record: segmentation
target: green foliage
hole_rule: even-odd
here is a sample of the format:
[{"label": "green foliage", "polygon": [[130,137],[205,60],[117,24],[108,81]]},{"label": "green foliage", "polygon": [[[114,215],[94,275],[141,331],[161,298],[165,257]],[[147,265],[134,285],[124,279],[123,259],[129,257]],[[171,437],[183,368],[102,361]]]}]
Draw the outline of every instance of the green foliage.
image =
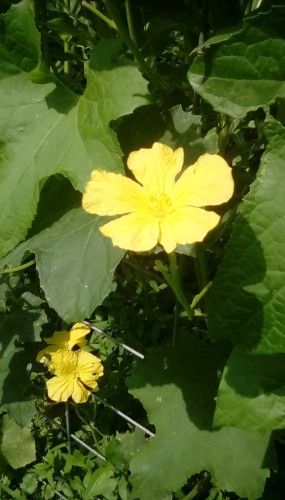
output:
[{"label": "green foliage", "polygon": [[[258,469],[269,444],[270,432],[255,432],[227,427],[217,430],[212,430],[212,421],[214,409],[214,400],[219,382],[218,374],[222,365],[222,359],[217,350],[197,339],[191,331],[180,333],[175,349],[170,347],[153,349],[148,355],[145,361],[138,363],[128,381],[131,393],[144,403],[150,421],[155,427],[156,435],[142,446],[139,452],[131,461],[131,481],[133,485],[132,498],[149,499],[152,493],[157,500],[163,499],[167,493],[175,490],[196,472],[204,469],[210,472],[216,485],[222,490],[235,491],[240,495],[252,499],[257,498],[262,494],[265,480],[274,462],[263,463],[262,469]],[[252,453],[246,453],[249,447]],[[243,481],[246,474],[247,482]]]},{"label": "green foliage", "polygon": [[[137,2],[106,0],[97,2],[6,0],[0,5],[0,270],[0,406],[1,428],[0,461],[0,496],[4,499],[49,500],[60,495],[65,499],[178,500],[281,500],[284,496],[285,447],[282,436],[271,431],[284,429],[284,246],[285,101],[284,96],[284,2],[240,0],[207,2],[144,1]],[[189,320],[165,281],[168,270],[167,256],[160,251],[139,255],[123,252],[98,230],[108,219],[87,214],[81,207],[81,196],[94,168],[129,175],[126,164],[129,152],[152,145],[155,140],[185,151],[185,165],[192,165],[203,153],[219,153],[231,164],[235,183],[234,197],[220,209],[221,224],[200,244],[177,248],[180,278],[186,303],[196,302],[195,314]],[[84,405],[52,403],[45,393],[47,370],[35,360],[45,338],[86,318],[109,333],[108,339],[96,331],[88,336],[88,349],[103,359],[105,376],[100,380],[98,396],[156,434],[151,438],[110,410],[93,394]],[[137,361],[111,338],[144,352],[146,359]],[[71,435],[69,440],[66,414],[70,417]],[[165,274],[159,274],[158,257]]]},{"label": "green foliage", "polygon": [[284,85],[285,65],[283,56],[285,44],[283,25],[285,11],[283,6],[273,7],[270,12],[261,12],[246,19],[243,28],[219,46],[215,45],[206,50],[204,55],[196,58],[189,72],[189,80],[194,90],[211,104],[213,108],[234,118],[240,118],[250,111],[273,103],[277,97],[284,97]]},{"label": "green foliage", "polygon": [[215,421],[216,425],[226,425],[260,429],[284,428],[283,408],[284,404],[284,379],[283,375],[284,353],[285,293],[283,275],[283,261],[280,257],[280,250],[285,243],[283,175],[284,171],[285,130],[280,123],[270,120],[265,126],[265,133],[268,143],[266,150],[261,159],[261,166],[256,180],[250,192],[245,198],[242,209],[235,222],[232,238],[229,242],[224,260],[220,268],[213,287],[209,307],[209,324],[210,332],[215,338],[226,337],[236,346],[228,361],[219,390]]},{"label": "green foliage", "polygon": [[2,422],[2,431],[3,435],[0,449],[2,454],[10,465],[15,469],[22,467],[34,461],[36,457],[35,450],[35,443],[31,431],[28,427],[21,427],[12,420],[10,420],[8,416],[4,416]]}]

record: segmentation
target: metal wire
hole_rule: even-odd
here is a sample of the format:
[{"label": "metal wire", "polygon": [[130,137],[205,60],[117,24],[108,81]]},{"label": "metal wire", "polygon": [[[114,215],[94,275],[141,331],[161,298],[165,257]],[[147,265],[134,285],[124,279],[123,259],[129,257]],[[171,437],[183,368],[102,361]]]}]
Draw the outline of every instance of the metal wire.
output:
[{"label": "metal wire", "polygon": [[95,326],[91,323],[83,319],[82,323],[83,323],[89,327],[94,331],[107,338],[117,345],[122,347],[129,352],[134,355],[140,358],[140,359],[144,359],[144,355],[126,344],[120,342],[99,328]]},{"label": "metal wire", "polygon": [[138,428],[139,428],[142,430],[151,437],[153,437],[156,435],[155,434],[125,414],[121,411],[116,408],[100,398],[96,395],[94,395],[96,399],[107,407],[127,421],[129,422]]}]

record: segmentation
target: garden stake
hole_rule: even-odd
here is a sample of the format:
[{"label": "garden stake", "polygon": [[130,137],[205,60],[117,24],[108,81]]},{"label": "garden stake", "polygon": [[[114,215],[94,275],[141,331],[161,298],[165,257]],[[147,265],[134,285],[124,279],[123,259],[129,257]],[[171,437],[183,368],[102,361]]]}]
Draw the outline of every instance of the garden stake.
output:
[{"label": "garden stake", "polygon": [[[58,496],[60,498],[64,500],[68,500],[67,497],[64,496],[56,490],[54,490],[54,494]],[[44,485],[45,486],[50,486],[47,482],[39,478],[38,477],[38,481]]]},{"label": "garden stake", "polygon": [[[105,457],[102,455],[97,451],[96,450],[85,443],[79,438],[73,434],[70,434],[70,438],[77,442],[78,443],[83,447],[104,461],[106,461]],[[65,428],[53,420],[46,416],[44,417],[63,431],[63,432],[67,432]]]},{"label": "garden stake", "polygon": [[67,441],[68,451],[70,455],[71,453],[71,443],[70,426],[69,410],[69,406],[68,402],[69,401],[65,402],[65,415],[66,427]]},{"label": "garden stake", "polygon": [[124,419],[132,424],[138,428],[139,428],[142,430],[151,437],[153,437],[156,435],[143,426],[116,408],[100,398],[96,395],[94,393],[95,398],[104,405],[113,411]]},{"label": "garden stake", "polygon": [[94,331],[104,336],[119,346],[123,347],[124,349],[128,351],[132,354],[140,358],[140,359],[144,359],[144,355],[132,348],[125,344],[120,342],[109,335],[99,328],[93,325],[87,321],[86,320],[82,320],[82,324],[83,323],[89,327]]}]

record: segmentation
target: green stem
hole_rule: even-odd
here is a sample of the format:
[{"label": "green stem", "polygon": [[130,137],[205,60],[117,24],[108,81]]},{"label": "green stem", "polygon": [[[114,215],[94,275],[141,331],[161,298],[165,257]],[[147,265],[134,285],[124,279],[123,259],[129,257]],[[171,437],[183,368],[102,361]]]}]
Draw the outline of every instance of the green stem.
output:
[{"label": "green stem", "polygon": [[212,285],[212,281],[210,281],[202,290],[199,294],[196,294],[190,306],[192,308],[190,309],[195,309],[195,308],[198,303],[208,291],[211,287]]},{"label": "green stem", "polygon": [[178,270],[178,266],[175,253],[171,253],[173,254],[169,254],[169,268],[164,264],[160,261],[155,261],[155,269],[163,274],[164,278],[173,291],[178,301],[182,306],[188,315],[191,320],[194,316],[194,312],[191,308],[185,295],[182,289]]},{"label": "green stem", "polygon": [[136,59],[141,72],[146,75],[149,81],[160,91],[164,93],[165,91],[160,79],[155,75],[151,69],[146,63],[139,49],[130,36],[127,29],[124,24],[120,16],[120,15],[116,0],[105,0],[105,4],[111,16],[114,21],[121,39],[125,43]]},{"label": "green stem", "polygon": [[82,2],[82,6],[86,7],[88,9],[98,17],[104,21],[110,28],[116,30],[117,32],[117,27],[115,22],[114,21],[110,19],[102,13],[95,7],[92,5],[91,5],[84,0]]},{"label": "green stem", "polygon": [[134,26],[133,21],[131,9],[130,2],[129,0],[125,0],[125,7],[127,23],[130,37],[133,41],[135,44],[136,42],[136,35]]},{"label": "green stem", "polygon": [[[70,46],[69,41],[69,36],[67,39],[66,34],[63,39],[64,49],[64,53],[67,54],[69,53]],[[70,61],[68,60],[64,60],[64,73],[65,75],[69,75],[70,71]],[[65,12],[69,12],[70,10],[70,0],[64,0],[64,10]]]},{"label": "green stem", "polygon": [[12,273],[20,271],[29,267],[36,263],[36,259],[34,259],[26,263],[16,267],[12,268],[7,268],[2,271],[2,273]]}]

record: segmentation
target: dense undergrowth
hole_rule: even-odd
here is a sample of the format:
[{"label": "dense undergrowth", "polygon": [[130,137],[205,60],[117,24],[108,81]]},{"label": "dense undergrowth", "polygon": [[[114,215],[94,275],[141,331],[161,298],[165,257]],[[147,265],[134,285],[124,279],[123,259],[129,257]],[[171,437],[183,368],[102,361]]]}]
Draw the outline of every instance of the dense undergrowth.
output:
[{"label": "dense undergrowth", "polygon": [[[1,444],[0,449],[0,498],[33,499],[212,500],[282,500],[285,492],[284,398],[285,312],[284,259],[285,83],[285,5],[283,1],[215,0],[160,1],[102,0],[96,2],[76,0],[1,1],[0,36],[0,226],[1,279],[0,284],[1,340],[0,391]],[[98,230],[108,218],[86,213],[80,203],[92,170],[101,169],[133,177],[126,164],[130,153],[157,143],[184,149],[185,167],[193,164],[205,153],[221,155],[231,167],[235,186],[232,198],[215,209],[222,219],[200,244],[178,245],[174,261],[158,246],[150,252],[124,252]],[[86,403],[51,401],[45,388],[49,373],[35,357],[46,345],[44,339],[85,319],[92,325],[87,348],[102,360],[105,373]]]}]

